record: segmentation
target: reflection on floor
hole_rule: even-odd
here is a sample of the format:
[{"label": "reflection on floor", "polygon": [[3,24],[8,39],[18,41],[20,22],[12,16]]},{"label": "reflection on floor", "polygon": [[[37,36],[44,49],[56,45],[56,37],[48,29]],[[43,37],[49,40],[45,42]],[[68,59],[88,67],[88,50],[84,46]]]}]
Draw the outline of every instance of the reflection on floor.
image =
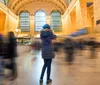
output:
[{"label": "reflection on floor", "polygon": [[[70,66],[66,64],[65,58],[63,53],[60,53],[60,55],[57,55],[55,59],[53,60],[52,69],[52,73],[51,77],[53,80],[52,84],[50,85],[100,85],[100,61],[99,63],[100,59],[99,56],[98,57],[97,59],[90,59],[88,58],[89,54],[88,50],[87,50],[82,53],[85,55],[81,56],[80,56],[76,54],[75,57],[73,64],[73,65]],[[41,57],[41,52],[39,52],[41,51],[37,52],[26,54],[22,56],[17,59],[18,70],[18,74],[19,74],[17,79],[13,81],[7,81],[6,80],[5,85],[39,85],[39,79],[43,63],[43,61]],[[43,85],[46,85],[46,76],[44,77],[44,81]],[[100,55],[99,52],[97,53],[99,54],[97,55]]]}]

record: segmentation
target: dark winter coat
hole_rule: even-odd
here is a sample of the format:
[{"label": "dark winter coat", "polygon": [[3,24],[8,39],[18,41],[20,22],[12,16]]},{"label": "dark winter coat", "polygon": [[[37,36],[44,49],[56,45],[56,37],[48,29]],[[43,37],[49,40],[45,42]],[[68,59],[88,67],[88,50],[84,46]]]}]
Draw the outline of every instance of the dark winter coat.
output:
[{"label": "dark winter coat", "polygon": [[40,35],[42,42],[42,58],[45,59],[51,59],[55,57],[55,56],[52,45],[52,39],[56,38],[55,37],[51,30],[52,29],[44,29],[42,30],[41,31]]}]

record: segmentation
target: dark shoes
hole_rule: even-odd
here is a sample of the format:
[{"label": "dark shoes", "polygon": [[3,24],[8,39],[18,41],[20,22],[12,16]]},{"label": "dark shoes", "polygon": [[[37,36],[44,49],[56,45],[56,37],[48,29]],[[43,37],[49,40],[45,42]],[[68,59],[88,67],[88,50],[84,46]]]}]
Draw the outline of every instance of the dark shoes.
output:
[{"label": "dark shoes", "polygon": [[48,79],[50,80],[47,80],[47,84],[48,84],[52,82],[52,79]]},{"label": "dark shoes", "polygon": [[42,78],[41,80],[40,78],[40,84],[44,83],[43,82]]},{"label": "dark shoes", "polygon": [[[48,79],[46,83],[49,84],[52,82],[52,79],[49,79],[49,81]],[[43,84],[43,80],[41,78],[40,81],[40,85]]]}]

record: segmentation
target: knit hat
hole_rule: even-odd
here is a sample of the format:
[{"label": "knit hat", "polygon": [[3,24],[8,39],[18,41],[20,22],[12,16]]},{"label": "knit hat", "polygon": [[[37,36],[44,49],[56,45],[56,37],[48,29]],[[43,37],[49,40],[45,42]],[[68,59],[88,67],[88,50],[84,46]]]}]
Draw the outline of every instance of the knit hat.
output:
[{"label": "knit hat", "polygon": [[51,28],[50,25],[46,24],[43,26],[43,29],[50,29]]}]

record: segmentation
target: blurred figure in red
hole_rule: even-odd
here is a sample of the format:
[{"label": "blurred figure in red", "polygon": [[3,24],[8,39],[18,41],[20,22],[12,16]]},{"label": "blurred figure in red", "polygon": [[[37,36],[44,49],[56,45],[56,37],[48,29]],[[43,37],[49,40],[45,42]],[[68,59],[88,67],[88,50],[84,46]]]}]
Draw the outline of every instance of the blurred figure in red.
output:
[{"label": "blurred figure in red", "polygon": [[[7,46],[7,56],[6,56],[6,60],[8,60],[10,62],[10,64],[6,65],[6,68],[10,69],[12,73],[11,74],[9,77],[10,80],[14,80],[17,77],[17,67],[16,67],[16,62],[15,62],[15,59],[17,57],[17,42],[16,42],[16,39],[13,32],[10,32],[8,33],[8,42],[6,46]],[[6,62],[8,62],[6,61]]]}]

